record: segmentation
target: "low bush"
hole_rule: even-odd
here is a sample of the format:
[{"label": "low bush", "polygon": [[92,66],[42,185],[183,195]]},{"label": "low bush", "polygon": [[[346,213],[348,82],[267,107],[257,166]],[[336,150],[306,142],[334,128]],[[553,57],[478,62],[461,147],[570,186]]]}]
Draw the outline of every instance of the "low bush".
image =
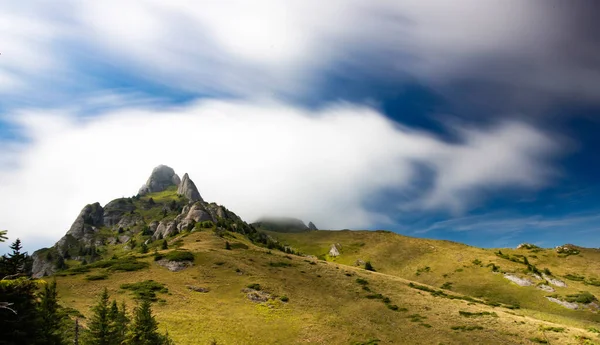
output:
[{"label": "low bush", "polygon": [[575,302],[584,304],[588,304],[598,300],[597,299],[597,298],[589,292],[585,291],[582,291],[581,293],[568,295],[564,299],[568,302]]},{"label": "low bush", "polygon": [[192,252],[180,250],[175,250],[177,251],[172,251],[165,254],[164,257],[166,260],[179,262],[190,261],[194,261],[194,256]]},{"label": "low bush", "polygon": [[285,262],[269,262],[269,266],[274,267],[291,267],[292,265],[292,264]]},{"label": "low bush", "polygon": [[459,311],[459,315],[465,317],[474,317],[487,316],[498,317],[498,315],[494,312],[476,312],[476,313],[464,311]]},{"label": "low bush", "polygon": [[89,275],[84,278],[88,281],[93,281],[104,280],[108,278],[108,274],[104,273],[99,273],[101,274]]},{"label": "low bush", "polygon": [[157,301],[156,292],[164,293],[168,293],[168,289],[164,284],[156,282],[152,280],[146,280],[146,281],[135,283],[123,284],[119,287],[122,289],[131,291],[136,299],[146,299],[152,301]]},{"label": "low bush", "polygon": [[257,290],[257,291],[261,290],[261,288],[260,284],[256,283],[252,283],[254,284],[249,284],[247,287],[251,289]]},{"label": "low bush", "polygon": [[485,329],[481,326],[477,325],[463,325],[459,326],[452,326],[451,328],[452,330],[469,331],[477,330],[481,330]]},{"label": "low bush", "polygon": [[290,299],[286,296],[283,296],[279,299],[283,302],[288,302],[289,300]]},{"label": "low bush", "polygon": [[367,280],[361,278],[357,278],[356,281],[358,284],[363,285],[367,285],[369,284]]}]

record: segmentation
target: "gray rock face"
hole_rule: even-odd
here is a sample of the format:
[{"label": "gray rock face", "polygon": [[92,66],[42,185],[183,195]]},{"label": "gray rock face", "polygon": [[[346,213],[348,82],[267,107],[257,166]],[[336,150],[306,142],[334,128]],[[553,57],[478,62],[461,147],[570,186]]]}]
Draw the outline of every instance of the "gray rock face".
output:
[{"label": "gray rock face", "polygon": [[128,214],[135,209],[135,207],[130,199],[117,199],[108,203],[104,208],[103,220],[103,224],[108,227],[113,227],[121,223],[120,227],[126,224],[132,223],[135,221],[128,221],[122,222],[124,216]]},{"label": "gray rock face", "polygon": [[555,292],[555,289],[550,286],[545,284],[540,284],[542,285],[535,286],[539,289],[543,291],[550,292]]},{"label": "gray rock face", "polygon": [[100,227],[103,225],[104,215],[104,210],[98,202],[93,204],[89,204],[84,207],[72,225],[67,234],[72,236],[76,239],[80,239],[84,237],[86,233],[90,231],[94,227]]},{"label": "gray rock face", "polygon": [[192,205],[188,212],[188,213],[185,218],[187,220],[193,220],[196,222],[209,221],[215,221],[215,220],[206,208],[200,203],[194,203],[196,204]]},{"label": "gray rock face", "polygon": [[188,173],[185,173],[179,185],[177,193],[186,197],[190,202],[203,201],[197,188],[193,181],[189,177]]},{"label": "gray rock face", "polygon": [[164,165],[159,165],[158,167],[154,168],[151,175],[145,184],[139,190],[138,194],[143,195],[150,193],[159,192],[163,191],[171,186],[179,186],[181,181],[179,177],[172,168]]},{"label": "gray rock face", "polygon": [[55,273],[56,271],[54,264],[38,252],[34,252],[32,256],[33,260],[32,271],[32,276],[37,279]]}]

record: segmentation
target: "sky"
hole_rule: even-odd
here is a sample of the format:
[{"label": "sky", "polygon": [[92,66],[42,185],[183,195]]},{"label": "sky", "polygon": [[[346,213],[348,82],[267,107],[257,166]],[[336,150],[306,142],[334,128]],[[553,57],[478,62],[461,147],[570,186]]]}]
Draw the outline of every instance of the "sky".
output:
[{"label": "sky", "polygon": [[404,235],[451,240],[484,247],[511,247],[527,241],[547,248],[567,243],[600,248],[600,30],[594,14],[600,9],[595,1],[448,0],[426,1],[311,0],[203,1],[167,0],[114,1],[35,0],[24,2],[0,1],[0,229],[9,230],[9,242],[19,237],[29,251],[53,245],[67,230],[85,204],[134,195],[158,164],[171,165],[180,176],[188,172],[205,200],[221,203],[250,223],[264,216],[286,216],[314,222],[321,229],[387,229]]}]

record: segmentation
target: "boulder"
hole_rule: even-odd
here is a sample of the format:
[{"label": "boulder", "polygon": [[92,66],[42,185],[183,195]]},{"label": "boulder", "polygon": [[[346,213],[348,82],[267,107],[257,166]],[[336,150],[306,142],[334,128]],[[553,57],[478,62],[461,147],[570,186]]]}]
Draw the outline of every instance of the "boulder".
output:
[{"label": "boulder", "polygon": [[185,173],[182,180],[178,187],[177,194],[184,196],[192,203],[198,201],[203,201],[197,188],[193,181],[189,177],[188,173]]},{"label": "boulder", "polygon": [[174,186],[179,186],[181,181],[179,177],[172,168],[164,165],[160,165],[152,170],[151,175],[147,181],[139,190],[138,195],[144,195],[150,193],[160,192],[165,190],[169,187]]},{"label": "boulder", "polygon": [[340,253],[336,245],[337,244],[332,244],[332,245],[328,254],[328,255],[332,257],[336,257],[340,255]]}]

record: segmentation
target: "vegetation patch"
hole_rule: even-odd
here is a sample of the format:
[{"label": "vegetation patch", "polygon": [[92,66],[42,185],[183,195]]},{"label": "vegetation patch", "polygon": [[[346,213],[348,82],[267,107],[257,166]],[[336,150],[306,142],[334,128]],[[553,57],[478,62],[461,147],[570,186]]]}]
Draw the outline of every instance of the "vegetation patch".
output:
[{"label": "vegetation patch", "polygon": [[359,285],[363,285],[364,286],[369,284],[367,280],[361,278],[357,278],[356,281]]},{"label": "vegetation patch", "polygon": [[94,281],[103,280],[107,279],[109,275],[106,273],[98,273],[100,274],[95,274],[86,276],[85,279],[89,281]]},{"label": "vegetation patch", "polygon": [[124,284],[120,286],[121,289],[128,290],[132,292],[135,298],[140,299],[144,299],[152,301],[157,301],[156,293],[168,293],[168,289],[164,284],[156,282],[152,280],[148,280],[136,283]]},{"label": "vegetation patch", "polygon": [[451,328],[452,330],[469,331],[477,330],[481,330],[485,329],[481,326],[477,325],[463,325],[459,326],[452,326]]},{"label": "vegetation patch", "polygon": [[589,292],[585,291],[582,291],[581,293],[568,295],[565,297],[565,301],[573,303],[574,302],[578,303],[587,304],[597,301],[597,298]]},{"label": "vegetation patch", "polygon": [[167,253],[163,256],[163,258],[169,261],[181,262],[186,261],[194,261],[194,254],[188,251],[177,250],[175,251],[171,251]]},{"label": "vegetation patch", "polygon": [[260,284],[256,283],[252,283],[254,284],[250,284],[247,286],[250,290],[251,289],[259,291],[261,290],[261,288]]},{"label": "vegetation patch", "polygon": [[465,311],[459,311],[459,315],[463,316],[464,317],[476,317],[487,316],[498,317],[497,313],[493,312],[476,312],[476,313]]},{"label": "vegetation patch", "polygon": [[269,266],[274,267],[291,267],[292,265],[292,264],[285,262],[281,262],[281,261],[279,262],[269,262]]},{"label": "vegetation patch", "polygon": [[421,322],[428,318],[425,316],[423,316],[419,314],[414,314],[410,315],[406,318],[409,318],[411,322]]},{"label": "vegetation patch", "polygon": [[548,344],[548,341],[545,339],[537,337],[533,337],[535,338],[530,338],[529,340],[535,343],[544,344]]},{"label": "vegetation patch", "polygon": [[113,258],[108,260],[104,260],[98,261],[87,266],[93,268],[105,268],[112,271],[135,271],[147,268],[149,264],[145,262],[141,262],[137,261],[135,257],[127,257],[123,258]]},{"label": "vegetation patch", "polygon": [[575,281],[584,281],[585,279],[585,277],[580,275],[570,273],[563,276],[563,277],[570,280]]},{"label": "vegetation patch", "polygon": [[547,327],[541,326],[540,329],[542,331],[548,331],[560,333],[565,332],[565,328],[561,327]]},{"label": "vegetation patch", "polygon": [[424,266],[426,267],[418,268],[415,274],[417,276],[421,275],[422,273],[426,273],[431,272],[431,268],[428,266]]}]

